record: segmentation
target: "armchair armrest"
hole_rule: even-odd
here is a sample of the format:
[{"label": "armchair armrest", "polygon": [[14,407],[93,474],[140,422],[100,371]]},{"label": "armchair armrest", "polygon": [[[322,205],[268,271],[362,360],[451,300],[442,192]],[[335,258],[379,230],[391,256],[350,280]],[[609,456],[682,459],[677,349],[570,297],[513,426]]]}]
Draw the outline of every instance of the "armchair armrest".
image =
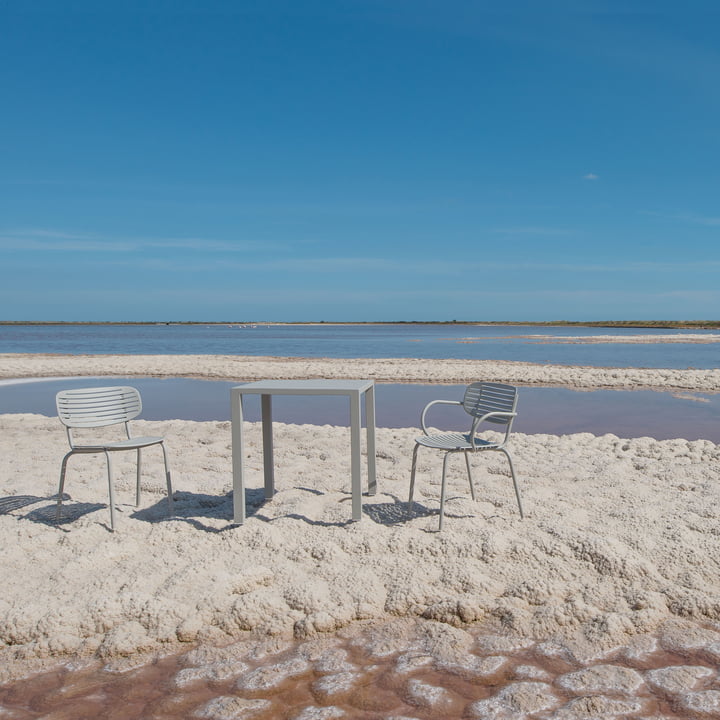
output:
[{"label": "armchair armrest", "polygon": [[477,424],[489,418],[494,417],[504,417],[509,419],[517,416],[517,412],[507,412],[496,411],[487,413],[477,418]]},{"label": "armchair armrest", "polygon": [[429,435],[425,422],[426,415],[431,406],[440,404],[449,405],[457,405],[462,406],[462,402],[458,401],[446,400],[434,400],[427,404],[423,410],[421,416],[421,421],[420,421],[422,430],[425,435]]},{"label": "armchair armrest", "polygon": [[[474,449],[477,428],[482,422],[490,418],[496,417],[503,418],[507,418],[507,420],[511,420],[517,416],[516,412],[493,411],[475,418],[472,424],[471,431],[469,437]],[[504,446],[508,439],[510,431],[510,423],[506,423],[506,429],[505,438],[500,447]]]}]

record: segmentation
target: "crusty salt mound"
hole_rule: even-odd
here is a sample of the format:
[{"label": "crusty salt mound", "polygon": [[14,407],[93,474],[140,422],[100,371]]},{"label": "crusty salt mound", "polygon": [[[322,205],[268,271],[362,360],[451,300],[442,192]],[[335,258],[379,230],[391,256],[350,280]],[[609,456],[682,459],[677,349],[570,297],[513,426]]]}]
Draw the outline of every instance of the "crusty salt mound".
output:
[{"label": "crusty salt mound", "polygon": [[[166,436],[175,488],[175,517],[168,518],[160,452],[145,451],[142,507],[134,508],[134,455],[126,452],[114,456],[118,512],[117,532],[110,533],[105,466],[101,456],[75,456],[70,460],[62,522],[56,524],[54,496],[66,440],[58,420],[34,415],[0,415],[0,526],[2,590],[0,600],[0,683],[30,664],[78,654],[117,659],[200,641],[221,644],[254,634],[275,637],[318,638],[356,621],[419,617],[458,627],[480,624],[503,636],[561,642],[579,658],[592,658],[654,630],[673,616],[709,622],[720,620],[720,448],[709,441],[621,439],[612,435],[512,435],[512,450],[528,516],[519,518],[505,458],[494,452],[473,459],[478,502],[471,501],[462,457],[452,458],[444,532],[437,533],[441,453],[420,453],[414,505],[406,505],[414,429],[377,429],[379,494],[365,500],[363,521],[350,523],[349,432],[345,427],[275,425],[276,497],[263,501],[260,425],[247,425],[248,521],[233,527],[230,428],[228,423],[135,422],[137,433]],[[378,637],[378,654],[384,642],[395,651],[391,636]],[[692,637],[682,632],[676,642],[692,643]]]},{"label": "crusty salt mound", "polygon": [[380,382],[454,383],[465,384],[476,378],[522,385],[560,386],[581,389],[598,388],[688,390],[699,392],[720,392],[720,369],[698,369],[616,368],[570,366],[508,361],[458,359],[358,358],[316,358],[206,355],[90,355],[0,354],[0,378],[26,378],[64,376],[116,376],[191,377],[247,381],[271,378],[278,379],[337,378],[347,379],[368,378]]}]

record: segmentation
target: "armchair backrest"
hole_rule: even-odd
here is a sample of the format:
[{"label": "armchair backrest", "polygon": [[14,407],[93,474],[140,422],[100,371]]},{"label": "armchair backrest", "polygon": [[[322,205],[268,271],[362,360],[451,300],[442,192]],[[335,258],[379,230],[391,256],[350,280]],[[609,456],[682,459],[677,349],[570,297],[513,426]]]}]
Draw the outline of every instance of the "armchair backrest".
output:
[{"label": "armchair backrest", "polygon": [[127,422],[141,414],[142,406],[140,395],[136,388],[128,387],[98,387],[60,391],[56,396],[56,403],[59,419],[67,428],[91,428],[104,427]]},{"label": "armchair backrest", "polygon": [[[462,404],[466,412],[477,419],[489,413],[499,412],[506,413],[516,413],[518,392],[516,387],[505,384],[490,382],[478,382],[469,385],[466,389]],[[506,429],[509,433],[514,417],[491,416],[485,419],[488,422],[510,426]]]}]

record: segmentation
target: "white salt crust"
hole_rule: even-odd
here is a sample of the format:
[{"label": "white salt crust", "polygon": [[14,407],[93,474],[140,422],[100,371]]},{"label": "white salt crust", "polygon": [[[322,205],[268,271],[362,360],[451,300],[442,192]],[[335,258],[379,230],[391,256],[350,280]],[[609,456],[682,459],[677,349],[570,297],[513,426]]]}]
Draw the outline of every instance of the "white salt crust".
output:
[{"label": "white salt crust", "polygon": [[363,358],[353,359],[239,356],[225,355],[63,355],[38,354],[0,354],[0,378],[23,378],[89,376],[187,377],[226,380],[250,381],[270,378],[278,379],[333,378],[369,378],[379,382],[398,382],[463,384],[478,380],[505,382],[520,385],[562,386],[580,389],[600,388],[688,390],[699,392],[720,392],[720,369],[665,369],[586,367],[489,360],[384,358],[380,359]]},{"label": "white salt crust", "polygon": [[[720,656],[720,632],[667,621],[678,618],[709,623],[720,620],[720,448],[709,441],[622,439],[612,435],[513,435],[511,447],[528,514],[520,521],[504,456],[487,453],[473,460],[478,502],[470,501],[462,459],[451,461],[444,532],[436,533],[442,455],[421,452],[414,507],[406,505],[414,429],[377,429],[379,494],[366,498],[363,521],[350,524],[349,431],[344,427],[275,425],[276,497],[263,501],[260,424],[247,424],[248,520],[242,527],[232,526],[230,423],[177,421],[135,423],[136,433],[166,436],[175,488],[175,518],[167,518],[161,457],[156,449],[145,450],[141,508],[133,507],[134,454],[114,456],[118,511],[117,533],[110,533],[105,470],[101,456],[74,456],[69,462],[63,522],[55,524],[53,498],[67,441],[58,420],[34,415],[0,415],[0,577],[0,683],[66,657],[99,656],[120,672],[137,664],[142,653],[166,652],[199,640],[221,644],[253,634],[282,638],[322,636],[360,621],[416,616],[456,626],[480,623],[497,637],[478,640],[495,657],[536,637],[538,658],[595,659],[614,647],[627,646],[628,657],[641,657],[653,647],[633,640],[659,628],[662,649],[716,663]],[[68,357],[0,355],[0,376],[82,374],[196,374],[198,368],[229,377],[343,376],[412,380],[433,368],[435,381],[461,381],[528,370],[526,382],[548,382],[546,371],[563,382],[592,388],[614,377],[620,385],[689,387],[695,390],[719,390],[720,371],[615,370],[454,361],[311,361],[185,356]],[[375,639],[373,651],[381,658],[393,644],[387,633]],[[458,658],[456,671],[464,676],[484,670]],[[394,366],[398,377],[386,377]]]}]

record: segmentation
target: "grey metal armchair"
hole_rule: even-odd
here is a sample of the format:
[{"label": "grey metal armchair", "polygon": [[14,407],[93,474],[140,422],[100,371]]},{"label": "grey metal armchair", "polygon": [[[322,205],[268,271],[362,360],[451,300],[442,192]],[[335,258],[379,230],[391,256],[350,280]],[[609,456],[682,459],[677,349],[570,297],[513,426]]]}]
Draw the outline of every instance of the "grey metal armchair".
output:
[{"label": "grey metal armchair", "polygon": [[[57,517],[59,521],[68,458],[77,453],[104,453],[107,463],[111,524],[111,529],[115,529],[115,506],[110,453],[125,450],[137,450],[137,462],[136,505],[140,504],[141,448],[159,444],[163,453],[170,515],[173,511],[173,504],[171,479],[163,437],[131,437],[128,421],[139,415],[142,409],[141,397],[137,389],[130,387],[98,387],[62,391],[56,394],[56,402],[59,419],[66,427],[70,450],[64,457],[62,462],[58,495]],[[73,436],[73,428],[99,428],[124,424],[126,439],[114,441],[103,441],[91,444],[77,444]]]},{"label": "grey metal armchair", "polygon": [[[436,400],[427,404],[421,413],[421,425],[424,435],[417,438],[413,453],[409,497],[408,504],[412,503],[415,481],[418,449],[424,447],[444,451],[440,504],[439,531],[443,527],[447,464],[450,454],[460,452],[464,453],[470,487],[471,498],[476,500],[469,459],[469,453],[489,450],[502,452],[508,459],[521,519],[524,516],[520,493],[511,457],[506,448],[516,413],[518,394],[517,388],[505,384],[489,382],[476,382],[466,388],[463,401]],[[439,404],[460,406],[473,418],[469,433],[452,432],[437,434],[429,434],[426,424],[426,415],[431,407]],[[484,421],[505,427],[505,434],[501,441],[493,442],[477,437],[478,428]]]}]

